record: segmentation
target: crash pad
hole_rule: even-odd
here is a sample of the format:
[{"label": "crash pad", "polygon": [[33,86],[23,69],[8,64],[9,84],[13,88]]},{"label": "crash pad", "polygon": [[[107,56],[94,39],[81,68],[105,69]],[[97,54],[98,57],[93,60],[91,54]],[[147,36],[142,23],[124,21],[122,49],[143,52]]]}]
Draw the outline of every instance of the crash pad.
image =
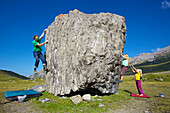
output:
[{"label": "crash pad", "polygon": [[41,93],[34,90],[22,90],[18,91],[8,91],[4,92],[5,98],[8,100],[16,100],[18,96],[28,95],[27,96],[27,98],[29,98],[41,96]]},{"label": "crash pad", "polygon": [[145,98],[149,98],[151,97],[145,94],[142,95],[144,96],[140,96],[136,94],[132,93],[131,92],[131,96],[136,97],[141,97]]}]

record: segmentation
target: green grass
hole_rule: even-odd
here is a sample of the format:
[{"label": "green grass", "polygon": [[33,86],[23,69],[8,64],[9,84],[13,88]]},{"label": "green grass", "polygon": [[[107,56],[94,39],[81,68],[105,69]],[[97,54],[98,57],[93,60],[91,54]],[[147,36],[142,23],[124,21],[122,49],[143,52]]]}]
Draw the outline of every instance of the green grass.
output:
[{"label": "green grass", "polygon": [[[91,97],[96,100],[95,101],[86,102],[84,101],[75,105],[67,96],[67,99],[60,99],[59,96],[56,97],[46,92],[43,93],[43,96],[41,96],[42,99],[47,98],[48,98],[52,101],[56,100],[58,102],[54,103],[49,102],[43,103],[36,101],[37,104],[39,104],[40,108],[44,108],[45,109],[49,111],[47,112],[52,112],[56,111],[63,112],[68,112],[68,111],[72,113],[75,112],[105,112],[110,109],[118,109],[121,104],[129,102],[127,101],[132,99],[131,98],[130,96],[126,96],[129,94],[127,92],[123,91],[120,90],[119,93],[121,94],[117,95],[106,95],[101,97]],[[100,108],[99,105],[100,104],[104,104],[105,106]],[[97,100],[98,99],[102,99],[102,101]]]},{"label": "green grass", "polygon": [[[152,105],[150,106],[151,110],[149,111],[158,113],[161,112],[170,112],[170,81],[170,73],[166,73],[168,74],[150,74],[144,75],[144,78],[148,78],[147,80],[143,82],[142,78],[141,80],[142,82],[142,86],[143,92],[151,97],[149,100],[149,103]],[[134,76],[125,76],[124,78],[124,82],[121,84],[119,89],[123,90],[124,89],[130,92],[137,93],[136,84],[135,86]],[[155,78],[162,78],[163,76],[164,81],[155,81]],[[159,93],[162,93],[166,96],[163,98],[158,97],[159,95]]]},{"label": "green grass", "polygon": [[[118,95],[106,95],[99,97],[96,98],[92,96],[92,98],[96,101],[84,102],[84,101],[76,105],[71,102],[70,98],[66,96],[66,99],[60,99],[59,96],[55,96],[47,92],[43,92],[43,95],[39,98],[42,99],[49,98],[50,100],[49,102],[43,103],[36,98],[26,99],[33,104],[31,105],[33,106],[37,106],[45,113],[50,112],[48,113],[59,112],[67,112],[71,113],[76,112],[80,113],[83,112],[97,113],[104,112],[114,111],[117,109],[121,109],[122,105],[129,105],[130,102],[133,102],[133,97],[130,96],[130,92],[137,93],[135,82],[133,79],[135,77],[131,76],[125,76],[124,79],[123,83],[120,84],[119,87]],[[144,82],[142,82],[142,86],[144,93],[145,93],[151,97],[150,99],[144,99],[152,106],[149,106],[151,112],[157,112],[155,113],[164,112],[170,112],[170,73],[166,74],[148,74],[143,77],[148,79]],[[1,86],[0,95],[0,103],[5,103],[4,93],[5,91],[18,90],[25,90],[36,85],[42,84],[46,81],[40,79],[34,80],[25,80],[10,76],[5,73],[0,72],[0,88]],[[162,82],[156,81],[153,79],[158,78],[162,78],[163,76],[164,81]],[[159,98],[158,96],[160,92],[164,94],[166,96],[163,98]],[[99,108],[99,104],[103,104],[106,106],[100,107]],[[0,112],[2,112],[2,107],[0,104]],[[102,99],[102,101],[97,100],[98,99]]]},{"label": "green grass", "polygon": [[[4,96],[4,92],[7,91],[23,90],[27,90],[27,89],[32,87],[36,85],[42,84],[45,82],[43,81],[39,79],[40,80],[36,80],[32,81],[34,80],[30,80],[20,79],[23,77],[19,78],[21,77],[18,78],[11,76],[11,73],[3,72],[5,71],[0,71],[0,112],[2,112],[2,109],[1,104],[2,104],[6,102],[6,100]],[[17,73],[16,77],[18,75]]]},{"label": "green grass", "polygon": [[147,81],[152,82],[158,82],[154,79],[159,78],[159,79],[162,78],[163,80],[163,82],[169,82],[170,80],[170,74],[168,73],[166,74],[148,74],[144,75],[144,78],[147,78]]}]

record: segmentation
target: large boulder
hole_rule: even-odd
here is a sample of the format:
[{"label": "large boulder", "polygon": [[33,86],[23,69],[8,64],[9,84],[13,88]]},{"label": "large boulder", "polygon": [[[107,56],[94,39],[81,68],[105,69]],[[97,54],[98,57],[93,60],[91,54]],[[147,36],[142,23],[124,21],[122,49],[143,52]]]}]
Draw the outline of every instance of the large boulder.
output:
[{"label": "large boulder", "polygon": [[118,89],[118,81],[120,77],[122,56],[126,39],[126,26],[124,17],[114,14],[109,13],[91,14],[85,14],[77,10],[69,11],[69,14],[62,15],[62,14],[56,17],[54,22],[49,26],[46,34],[46,38],[49,42],[45,46],[46,53],[47,67],[49,71],[46,76],[46,90],[51,93],[55,95],[62,95],[69,94],[72,92],[82,91],[86,91],[96,93],[116,93]]}]

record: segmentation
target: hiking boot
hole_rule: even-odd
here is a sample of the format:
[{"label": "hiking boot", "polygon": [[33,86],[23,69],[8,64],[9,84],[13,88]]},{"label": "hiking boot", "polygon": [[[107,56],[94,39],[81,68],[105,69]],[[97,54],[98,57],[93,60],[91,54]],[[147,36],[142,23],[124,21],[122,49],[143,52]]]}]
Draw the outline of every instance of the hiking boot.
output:
[{"label": "hiking boot", "polygon": [[37,72],[35,67],[34,70],[35,75]]},{"label": "hiking boot", "polygon": [[37,72],[35,69],[34,71],[35,75]]},{"label": "hiking boot", "polygon": [[44,65],[43,67],[43,70],[46,71],[47,71],[47,69]]}]

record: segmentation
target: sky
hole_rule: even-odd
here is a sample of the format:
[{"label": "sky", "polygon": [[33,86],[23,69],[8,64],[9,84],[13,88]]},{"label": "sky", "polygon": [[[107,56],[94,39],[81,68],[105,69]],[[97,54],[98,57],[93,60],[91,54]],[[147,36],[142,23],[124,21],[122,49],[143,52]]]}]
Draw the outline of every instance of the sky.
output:
[{"label": "sky", "polygon": [[[0,48],[0,69],[13,71],[22,75],[27,76],[33,74],[33,69],[35,61],[33,54],[32,37],[35,35],[41,35],[44,29],[48,28],[48,27],[54,20],[57,15],[62,14],[68,14],[70,10],[77,9],[84,13],[90,14],[103,12],[107,14],[107,12],[120,15],[125,17],[125,21],[127,28],[127,34],[124,52],[125,53],[132,57],[139,55],[141,53],[151,53],[160,49],[166,47],[170,45],[170,0],[0,0],[0,41],[1,39]],[[40,62],[38,70],[42,70],[42,63]],[[43,45],[43,49],[42,53],[44,53],[45,48]],[[46,39],[43,37],[42,42]]]}]

